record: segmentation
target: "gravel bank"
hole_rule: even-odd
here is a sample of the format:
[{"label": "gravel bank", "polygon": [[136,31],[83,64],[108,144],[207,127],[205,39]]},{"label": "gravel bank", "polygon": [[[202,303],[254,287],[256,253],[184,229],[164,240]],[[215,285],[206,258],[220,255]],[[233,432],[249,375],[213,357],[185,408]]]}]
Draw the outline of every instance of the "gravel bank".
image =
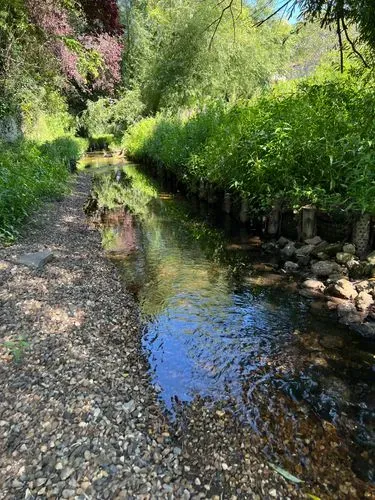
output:
[{"label": "gravel bank", "polygon": [[[213,498],[306,498],[302,490],[288,482],[266,465],[253,442],[243,443],[246,436],[224,412],[197,406],[187,413],[188,422],[178,428],[170,425],[164,416],[149,381],[146,362],[141,355],[137,308],[128,292],[123,289],[116,270],[103,254],[98,233],[88,227],[82,208],[90,189],[90,176],[80,175],[74,193],[61,202],[50,204],[35,216],[18,244],[0,251],[0,378],[2,390],[0,398],[0,498],[77,498],[82,499]],[[14,263],[17,256],[47,248],[53,251],[55,258],[39,271]],[[336,498],[354,498],[350,485]]]}]

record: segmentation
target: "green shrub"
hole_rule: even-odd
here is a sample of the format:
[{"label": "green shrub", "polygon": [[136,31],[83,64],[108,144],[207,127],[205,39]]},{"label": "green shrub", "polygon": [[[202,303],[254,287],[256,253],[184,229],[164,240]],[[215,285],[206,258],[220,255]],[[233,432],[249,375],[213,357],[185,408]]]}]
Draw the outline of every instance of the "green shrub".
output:
[{"label": "green shrub", "polygon": [[78,158],[86,148],[86,141],[69,137],[63,137],[41,145],[35,142],[23,140],[11,145],[0,142],[0,242],[10,242],[16,237],[19,226],[30,213],[37,207],[41,200],[58,196],[64,192],[69,174],[68,163],[70,159]]},{"label": "green shrub", "polygon": [[375,213],[375,89],[373,84],[345,76],[339,76],[328,81],[306,80],[299,83],[282,85],[256,99],[231,106],[211,106],[199,111],[176,115],[164,112],[153,118],[148,118],[132,126],[125,137],[125,145],[130,157],[139,161],[150,160],[169,169],[189,183],[203,178],[225,189],[235,189],[248,197],[253,203],[254,208],[266,210],[277,201],[288,207],[297,207],[311,202],[326,209],[339,208]]}]

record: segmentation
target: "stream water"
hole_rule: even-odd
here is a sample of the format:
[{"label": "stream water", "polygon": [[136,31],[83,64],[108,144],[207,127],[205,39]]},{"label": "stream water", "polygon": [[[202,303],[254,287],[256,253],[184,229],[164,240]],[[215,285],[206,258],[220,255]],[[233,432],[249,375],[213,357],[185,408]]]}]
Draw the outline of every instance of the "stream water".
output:
[{"label": "stream water", "polygon": [[374,361],[375,344],[359,339],[297,294],[293,282],[275,271],[275,261],[262,254],[258,237],[224,218],[223,214],[204,204],[167,191],[137,166],[117,160],[94,157],[85,160],[95,174],[93,197],[87,206],[101,228],[104,247],[108,256],[116,262],[126,285],[137,297],[144,327],[143,346],[148,358],[153,382],[172,420],[183,406],[191,404],[198,398],[205,398],[208,404],[219,402],[223,406],[228,406],[243,423],[266,437],[264,451],[270,457],[281,453],[298,463],[306,464],[309,459],[305,442],[324,439],[320,434],[325,425],[334,426],[352,458],[352,466],[357,476],[366,481],[374,481],[374,416],[375,412]]}]

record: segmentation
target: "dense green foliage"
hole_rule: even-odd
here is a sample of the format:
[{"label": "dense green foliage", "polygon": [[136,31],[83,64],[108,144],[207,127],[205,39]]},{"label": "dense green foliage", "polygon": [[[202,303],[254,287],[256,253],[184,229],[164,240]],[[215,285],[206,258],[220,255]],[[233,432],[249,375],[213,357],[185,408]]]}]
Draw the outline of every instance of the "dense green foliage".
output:
[{"label": "dense green foliage", "polygon": [[41,145],[35,142],[22,140],[12,145],[6,145],[0,141],[0,241],[10,241],[16,236],[19,226],[31,212],[37,207],[41,200],[48,199],[61,195],[65,191],[69,172],[69,160],[80,156],[87,146],[86,141],[74,139],[70,137],[63,137]]},{"label": "dense green foliage", "polygon": [[300,206],[309,202],[328,208],[348,208],[375,213],[375,177],[374,160],[375,110],[374,106],[375,90],[373,85],[364,85],[355,79],[344,76],[328,81],[311,80],[294,85],[277,86],[274,90],[250,101],[229,105],[218,104],[205,107],[198,111],[175,114],[164,112],[153,118],[148,118],[131,127],[125,141],[127,151],[131,158],[141,161],[150,160],[171,170],[180,178],[192,185],[202,178],[222,188],[237,190],[248,196],[255,208],[268,209],[277,201],[286,206]]}]

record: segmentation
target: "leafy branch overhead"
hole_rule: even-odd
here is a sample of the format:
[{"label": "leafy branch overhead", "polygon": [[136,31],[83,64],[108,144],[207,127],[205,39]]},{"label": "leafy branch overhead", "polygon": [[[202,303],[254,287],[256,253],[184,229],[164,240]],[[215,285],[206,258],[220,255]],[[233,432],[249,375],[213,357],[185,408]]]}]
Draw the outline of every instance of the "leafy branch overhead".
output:
[{"label": "leafy branch overhead", "polygon": [[[368,44],[373,50],[375,46],[375,2],[371,0],[286,0],[276,8],[265,7],[258,10],[259,18],[254,25],[259,27],[276,16],[280,15],[289,19],[297,14],[299,19],[305,22],[319,22],[321,27],[334,30],[337,34],[341,56],[341,70],[343,70],[343,62],[344,40],[348,43],[355,55],[360,58],[363,64],[370,67],[357,46],[363,43]],[[206,29],[214,28],[210,44],[211,45],[218,28],[226,12],[229,11],[234,24],[234,8],[242,10],[243,6],[243,0],[230,0],[226,3],[222,0],[217,4],[221,6],[221,13]],[[350,29],[354,25],[357,36],[353,39]]]}]

